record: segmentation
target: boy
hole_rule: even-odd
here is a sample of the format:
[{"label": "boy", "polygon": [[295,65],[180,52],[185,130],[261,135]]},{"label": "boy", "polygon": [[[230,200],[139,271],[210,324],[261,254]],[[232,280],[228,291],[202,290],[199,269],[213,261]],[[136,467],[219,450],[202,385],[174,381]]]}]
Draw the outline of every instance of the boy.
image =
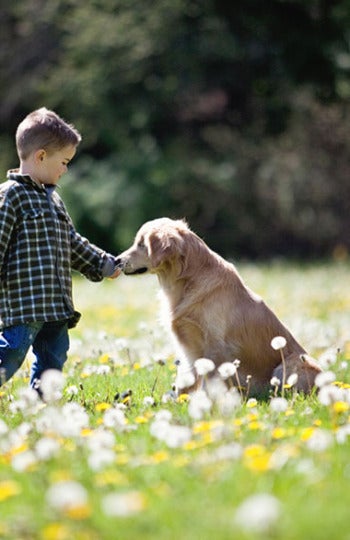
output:
[{"label": "boy", "polygon": [[76,325],[81,315],[73,308],[71,270],[76,270],[92,281],[99,281],[106,277],[117,278],[120,272],[115,263],[115,258],[94,245],[77,233],[62,201],[55,189],[60,177],[67,172],[68,165],[74,156],[81,137],[75,127],[68,124],[54,112],[43,107],[29,114],[19,125],[16,134],[16,145],[20,162],[19,169],[8,171],[8,180],[0,186],[0,322],[2,330],[0,337],[0,385],[9,379],[21,366],[31,345],[35,356],[31,369],[30,385],[39,390],[40,377],[45,370],[50,368],[62,370],[69,346],[68,329]]}]

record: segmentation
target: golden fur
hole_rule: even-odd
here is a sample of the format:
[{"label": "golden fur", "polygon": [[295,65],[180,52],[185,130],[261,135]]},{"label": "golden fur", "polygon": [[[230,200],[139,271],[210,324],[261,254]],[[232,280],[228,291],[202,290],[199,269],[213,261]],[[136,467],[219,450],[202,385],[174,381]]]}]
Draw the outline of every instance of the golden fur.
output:
[{"label": "golden fur", "polygon": [[160,285],[167,299],[172,330],[191,367],[196,360],[204,357],[213,360],[216,366],[239,359],[239,380],[242,385],[250,375],[250,395],[258,395],[269,391],[271,378],[276,375],[282,382],[283,368],[281,361],[281,352],[271,347],[271,340],[277,336],[282,336],[288,341],[283,350],[285,361],[285,381],[293,372],[299,376],[295,388],[308,394],[314,385],[315,377],[321,370],[267,305],[244,284],[235,267],[210,249],[196,234],[192,232],[184,221],[159,218],[144,224],[137,233],[133,245],[119,257],[119,263],[126,275],[148,272],[155,273],[158,277]]}]

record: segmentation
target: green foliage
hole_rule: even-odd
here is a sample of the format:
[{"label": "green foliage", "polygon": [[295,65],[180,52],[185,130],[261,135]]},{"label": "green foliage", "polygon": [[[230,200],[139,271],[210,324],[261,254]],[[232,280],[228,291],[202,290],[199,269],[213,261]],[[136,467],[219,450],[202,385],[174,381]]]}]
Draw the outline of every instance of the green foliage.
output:
[{"label": "green foliage", "polygon": [[[168,0],[144,1],[98,0],[91,2],[76,0],[21,0],[3,5],[0,26],[0,166],[4,169],[14,166],[16,158],[13,142],[16,126],[26,113],[42,104],[55,109],[83,133],[82,153],[73,172],[77,178],[82,170],[85,194],[72,206],[81,232],[108,245],[115,251],[126,245],[140,223],[156,215],[185,216],[198,233],[204,236],[214,248],[227,255],[235,253],[257,257],[279,254],[310,256],[330,254],[338,246],[350,247],[346,232],[349,226],[348,187],[349,165],[349,56],[347,34],[349,19],[347,0],[336,2],[272,1],[267,4],[254,0],[236,2]],[[117,178],[109,193],[97,196],[107,172]],[[103,210],[97,211],[97,199],[103,204]],[[112,205],[119,212],[112,216]],[[74,193],[67,198],[77,200]]]}]

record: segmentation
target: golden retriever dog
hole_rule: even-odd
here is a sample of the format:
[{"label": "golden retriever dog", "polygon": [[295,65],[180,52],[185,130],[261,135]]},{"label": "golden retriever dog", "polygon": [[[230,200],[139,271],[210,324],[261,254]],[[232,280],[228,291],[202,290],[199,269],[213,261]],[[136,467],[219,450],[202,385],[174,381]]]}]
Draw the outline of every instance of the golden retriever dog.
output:
[{"label": "golden retriever dog", "polygon": [[[309,394],[313,387],[316,376],[321,370],[288,330],[262,299],[247,287],[233,265],[211,250],[188,226],[185,221],[160,218],[145,223],[137,233],[133,245],[119,256],[118,263],[126,276],[148,272],[156,274],[167,301],[171,327],[173,333],[195,375],[195,383],[191,389],[195,390],[201,379],[195,374],[194,363],[199,358],[210,358],[217,367],[226,362],[239,361],[237,385],[244,386],[248,380],[247,394],[259,396],[268,393],[271,388],[271,379],[276,376],[282,384],[292,374],[297,374],[296,390]],[[285,337],[286,343],[282,351],[273,349],[270,342],[277,336]]]}]

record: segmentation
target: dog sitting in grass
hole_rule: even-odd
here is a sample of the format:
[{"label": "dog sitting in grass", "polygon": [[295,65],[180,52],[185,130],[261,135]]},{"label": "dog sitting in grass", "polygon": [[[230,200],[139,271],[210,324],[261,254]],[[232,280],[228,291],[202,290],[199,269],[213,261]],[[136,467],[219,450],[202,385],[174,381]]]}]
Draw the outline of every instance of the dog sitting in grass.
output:
[{"label": "dog sitting in grass", "polygon": [[[119,256],[118,262],[126,276],[148,272],[156,274],[165,296],[172,331],[183,352],[189,367],[193,372],[193,385],[185,391],[196,390],[200,381],[194,369],[194,362],[201,357],[211,359],[217,368],[224,363],[239,360],[239,385],[243,385],[249,380],[249,386],[246,390],[249,395],[266,395],[271,388],[271,379],[275,377],[283,384],[292,374],[296,374],[294,387],[298,392],[309,393],[314,386],[315,378],[321,369],[261,298],[247,287],[233,265],[211,250],[188,226],[185,221],[160,218],[145,223],[137,233],[133,245]],[[273,348],[270,343],[277,335],[282,338],[283,349]]]}]

